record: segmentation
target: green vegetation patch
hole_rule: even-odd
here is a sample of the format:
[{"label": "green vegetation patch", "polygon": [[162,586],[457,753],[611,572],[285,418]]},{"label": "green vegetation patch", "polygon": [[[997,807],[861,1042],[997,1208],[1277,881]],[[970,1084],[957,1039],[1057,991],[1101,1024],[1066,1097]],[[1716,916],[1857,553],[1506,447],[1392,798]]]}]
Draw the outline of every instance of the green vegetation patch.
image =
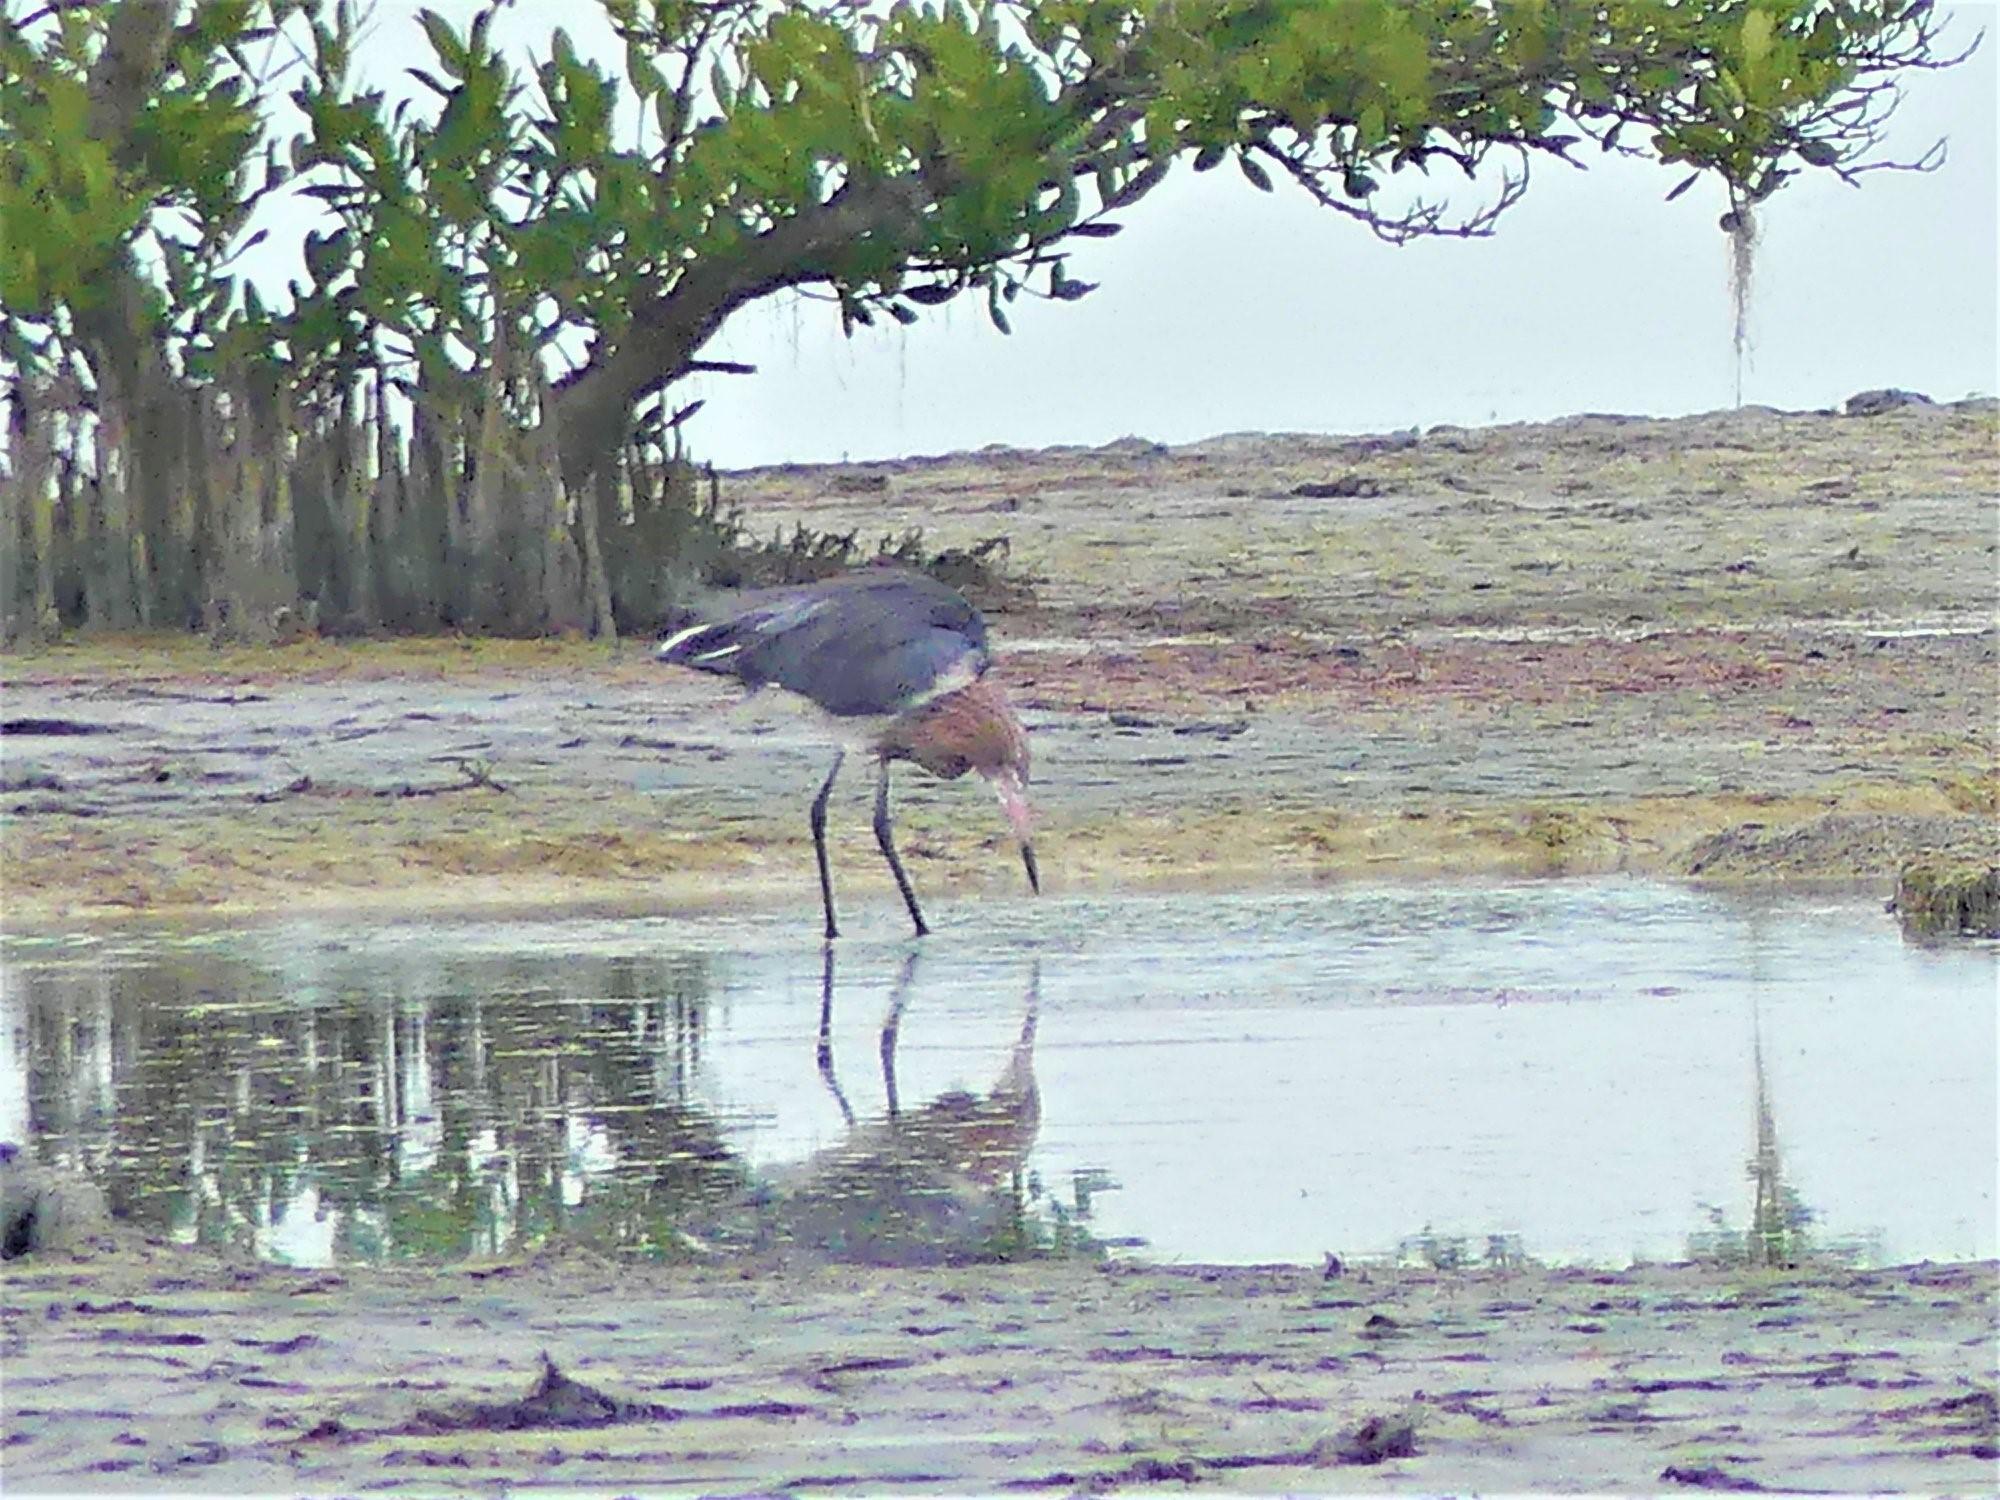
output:
[{"label": "green vegetation patch", "polygon": [[1980,860],[1969,860],[1940,856],[1922,856],[1907,863],[1900,871],[1894,905],[1906,933],[1913,936],[1951,936],[2000,937],[2000,865]]}]

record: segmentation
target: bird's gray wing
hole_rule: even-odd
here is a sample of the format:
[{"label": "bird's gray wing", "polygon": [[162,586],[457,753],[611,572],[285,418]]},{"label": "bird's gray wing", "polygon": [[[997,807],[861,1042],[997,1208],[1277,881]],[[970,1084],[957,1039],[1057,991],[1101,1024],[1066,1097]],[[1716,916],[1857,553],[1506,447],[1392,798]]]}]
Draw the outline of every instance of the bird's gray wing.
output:
[{"label": "bird's gray wing", "polygon": [[884,570],[736,597],[727,616],[669,638],[658,650],[662,659],[740,678],[753,685],[776,684],[807,697],[831,713],[843,716],[895,712],[973,679],[987,667],[986,630],[979,613],[955,591],[920,574]]}]

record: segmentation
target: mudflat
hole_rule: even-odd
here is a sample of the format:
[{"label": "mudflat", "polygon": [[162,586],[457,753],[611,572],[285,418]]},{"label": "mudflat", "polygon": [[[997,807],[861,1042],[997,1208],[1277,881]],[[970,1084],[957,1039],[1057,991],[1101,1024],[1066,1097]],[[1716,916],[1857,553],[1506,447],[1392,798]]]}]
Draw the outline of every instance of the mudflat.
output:
[{"label": "mudflat", "polygon": [[1133,1489],[1670,1491],[1678,1489],[1988,1492],[2000,1443],[1993,1381],[1997,1268],[1991,1264],[1850,1271],[1700,1269],[1353,1271],[1334,1279],[1300,1268],[1165,1269],[1052,1262],[923,1270],[619,1265],[577,1252],[504,1265],[327,1273],[217,1262],[196,1251],[131,1245],[84,1256],[12,1262],[0,1276],[4,1313],[6,1469],[9,1492],[483,1492],[527,1486],[656,1493],[1085,1493]]},{"label": "mudflat", "polygon": [[[1160,881],[1236,884],[1438,872],[1524,874],[1630,870],[1711,878],[1886,878],[1913,852],[2000,853],[1995,687],[2000,668],[2000,414],[1989,401],[1899,408],[1867,418],[1748,410],[1668,421],[1590,415],[1544,425],[1353,438],[1243,434],[1172,449],[1145,442],[726,474],[720,486],[754,526],[895,535],[920,526],[930,549],[987,547],[1017,587],[992,612],[1001,678],[1034,730],[1039,847],[1053,891]],[[19,925],[136,913],[189,916],[327,907],[420,911],[569,902],[810,901],[805,807],[827,758],[779,707],[649,661],[647,642],[317,641],[256,651],[157,637],[76,642],[4,658],[7,923]],[[974,790],[905,774],[898,796],[906,859],[926,889],[1010,882],[999,817]]]}]

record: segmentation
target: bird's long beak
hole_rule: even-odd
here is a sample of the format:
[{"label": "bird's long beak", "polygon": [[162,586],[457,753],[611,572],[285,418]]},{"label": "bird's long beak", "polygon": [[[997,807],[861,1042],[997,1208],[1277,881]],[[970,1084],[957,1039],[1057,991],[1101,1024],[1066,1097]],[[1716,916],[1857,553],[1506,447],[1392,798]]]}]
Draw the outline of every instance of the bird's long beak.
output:
[{"label": "bird's long beak", "polygon": [[1019,842],[1024,868],[1032,891],[1039,895],[1040,887],[1038,866],[1032,842],[1032,816],[1023,787],[1017,775],[1004,769],[992,778],[997,795],[1010,826]]}]

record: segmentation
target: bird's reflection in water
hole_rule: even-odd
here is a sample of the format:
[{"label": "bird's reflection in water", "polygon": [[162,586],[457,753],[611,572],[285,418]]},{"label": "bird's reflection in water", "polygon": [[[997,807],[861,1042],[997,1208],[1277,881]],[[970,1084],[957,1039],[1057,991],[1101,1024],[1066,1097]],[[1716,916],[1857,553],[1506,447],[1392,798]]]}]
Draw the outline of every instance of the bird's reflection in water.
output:
[{"label": "bird's reflection in water", "polygon": [[785,1251],[874,1264],[917,1265],[989,1258],[1019,1240],[1024,1207],[1023,1168],[1040,1126],[1040,1099],[1032,1067],[1040,984],[1039,961],[1031,962],[1023,995],[1021,1027],[1009,1057],[990,1089],[981,1095],[953,1089],[914,1109],[904,1109],[896,1078],[896,1049],[901,1021],[916,988],[920,959],[912,953],[896,979],[879,1041],[886,1108],[881,1118],[858,1118],[841,1085],[832,1043],[835,961],[831,943],[825,952],[817,1045],[819,1070],[847,1125],[846,1139],[768,1180],[743,1207],[750,1222],[739,1216],[721,1234],[744,1249]]}]

